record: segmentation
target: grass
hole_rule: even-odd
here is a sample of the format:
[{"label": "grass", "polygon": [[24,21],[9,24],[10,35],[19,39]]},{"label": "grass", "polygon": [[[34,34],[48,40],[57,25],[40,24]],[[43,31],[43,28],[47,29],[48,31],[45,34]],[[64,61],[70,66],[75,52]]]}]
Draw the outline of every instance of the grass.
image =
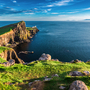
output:
[{"label": "grass", "polygon": [[[53,77],[51,81],[44,82],[44,89],[42,90],[60,90],[59,87],[61,85],[65,86],[66,88],[66,90],[68,90],[71,83],[75,80],[82,80],[87,86],[89,90],[90,90],[90,76],[77,77],[73,77],[69,76],[69,73],[72,71],[76,71],[76,70],[81,72],[86,71],[84,70],[90,71],[90,65],[87,63],[81,62],[83,63],[73,63],[75,64],[67,63],[63,63],[56,61],[51,61],[45,60],[47,61],[36,61],[32,62],[28,65],[16,64],[10,67],[5,67],[2,65],[0,65],[0,90],[28,90],[27,86],[29,88],[28,83],[33,81],[36,80],[44,80],[44,77],[47,76],[51,77],[53,74],[57,74],[60,76],[58,77]],[[13,83],[12,85],[8,85],[11,83]]]},{"label": "grass", "polygon": [[15,28],[15,24],[16,25],[19,23],[21,23],[25,21],[20,21],[20,22],[8,25],[0,28],[0,35],[4,34],[11,31],[11,30]]},{"label": "grass", "polygon": [[32,30],[36,29],[36,27],[32,28],[33,27],[26,27],[27,30]]},{"label": "grass", "polygon": [[10,50],[12,48],[1,46],[0,49],[0,53],[4,52],[6,50]]},{"label": "grass", "polygon": [[4,34],[11,31],[14,27],[12,26],[8,27],[1,27],[0,30],[0,35]]}]

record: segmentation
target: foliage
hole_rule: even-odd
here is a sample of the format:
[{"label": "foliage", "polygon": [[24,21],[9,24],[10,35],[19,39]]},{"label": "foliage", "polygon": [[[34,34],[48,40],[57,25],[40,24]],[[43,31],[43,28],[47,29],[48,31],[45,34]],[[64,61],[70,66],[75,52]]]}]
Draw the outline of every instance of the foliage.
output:
[{"label": "foliage", "polygon": [[[28,87],[28,83],[37,79],[38,80],[44,80],[44,77],[47,76],[51,77],[53,74],[57,74],[60,76],[58,77],[53,77],[51,81],[49,81],[45,82],[44,90],[59,90],[59,86],[62,85],[67,87],[67,89],[65,90],[68,90],[69,86],[73,81],[79,79],[77,80],[81,80],[85,82],[85,83],[88,87],[90,90],[90,78],[89,76],[77,77],[73,77],[69,76],[69,72],[72,71],[78,70],[79,71],[83,72],[85,70],[90,71],[90,65],[87,64],[83,62],[81,63],[72,64],[70,63],[64,63],[57,61],[51,61],[45,60],[47,61],[34,61],[32,62],[28,65],[16,64],[10,67],[5,67],[1,65],[0,66],[0,86],[1,90],[28,90],[27,87]],[[7,84],[9,83],[14,83],[11,85]]]}]

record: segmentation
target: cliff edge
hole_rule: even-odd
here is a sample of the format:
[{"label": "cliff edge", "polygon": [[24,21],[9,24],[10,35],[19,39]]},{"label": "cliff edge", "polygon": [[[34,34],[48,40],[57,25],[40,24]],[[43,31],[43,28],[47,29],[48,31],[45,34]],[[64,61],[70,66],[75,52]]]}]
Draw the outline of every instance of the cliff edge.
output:
[{"label": "cliff edge", "polygon": [[0,35],[0,46],[7,46],[9,44],[16,44],[18,42],[19,43],[23,42],[27,42],[31,40],[28,40],[32,37],[30,36],[37,34],[35,33],[39,31],[36,27],[34,28],[29,29],[31,30],[28,29],[27,31],[26,25],[24,21],[23,21],[13,24],[5,26],[0,28],[0,31],[4,30],[3,31]]},{"label": "cliff edge", "polygon": [[[0,47],[1,45],[0,50],[0,57],[3,58],[8,61],[8,60],[13,59],[15,60],[15,63],[24,63],[24,61],[19,58],[18,57],[16,53],[12,48],[21,43],[28,42],[30,42],[30,40],[39,30],[38,31],[37,27],[26,27],[26,25],[24,21],[23,21],[13,24],[8,25],[0,28]],[[3,46],[8,46],[6,47],[1,47]],[[12,47],[10,49],[7,47]]]}]

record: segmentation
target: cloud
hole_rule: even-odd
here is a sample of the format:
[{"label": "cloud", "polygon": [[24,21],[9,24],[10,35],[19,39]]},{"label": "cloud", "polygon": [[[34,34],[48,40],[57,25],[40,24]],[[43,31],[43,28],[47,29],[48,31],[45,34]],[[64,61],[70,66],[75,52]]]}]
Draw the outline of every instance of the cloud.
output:
[{"label": "cloud", "polygon": [[37,8],[33,8],[36,10],[37,10]]},{"label": "cloud", "polygon": [[55,5],[48,5],[45,7],[53,7]]},{"label": "cloud", "polygon": [[35,14],[33,13],[24,13],[27,14]]},{"label": "cloud", "polygon": [[51,11],[51,9],[46,9],[49,11]]},{"label": "cloud", "polygon": [[17,3],[18,2],[14,0],[13,3]]},{"label": "cloud", "polygon": [[60,14],[58,13],[50,13],[53,14]]},{"label": "cloud", "polygon": [[68,3],[73,2],[73,0],[64,0],[54,3],[54,5],[59,6],[68,5]]},{"label": "cloud", "polygon": [[74,2],[74,0],[60,0],[62,1],[58,1],[51,3],[53,4],[49,4],[45,7],[49,7],[60,6],[68,5],[70,2]]},{"label": "cloud", "polygon": [[90,7],[86,8],[82,9],[84,10],[90,10]]},{"label": "cloud", "polygon": [[80,11],[74,11],[72,12],[67,12],[70,13],[76,13]]},{"label": "cloud", "polygon": [[45,13],[47,13],[47,10],[44,10]]}]

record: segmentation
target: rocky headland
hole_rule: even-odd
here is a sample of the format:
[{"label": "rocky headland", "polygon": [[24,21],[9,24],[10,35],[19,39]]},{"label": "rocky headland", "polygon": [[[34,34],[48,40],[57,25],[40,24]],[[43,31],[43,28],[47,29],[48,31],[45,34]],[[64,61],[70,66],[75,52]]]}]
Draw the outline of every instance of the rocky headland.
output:
[{"label": "rocky headland", "polygon": [[1,58],[3,58],[8,61],[8,60],[13,59],[15,59],[15,63],[24,63],[24,61],[19,58],[18,57],[14,49],[13,48],[17,46],[18,44],[26,42],[30,42],[31,38],[39,31],[37,28],[38,27],[26,27],[26,25],[24,21],[23,21],[13,24],[8,25],[0,28],[0,29],[4,30],[2,29],[9,29],[8,32],[6,32],[0,35],[0,46],[8,47],[12,49],[7,50],[5,50],[1,53],[0,54]]}]

